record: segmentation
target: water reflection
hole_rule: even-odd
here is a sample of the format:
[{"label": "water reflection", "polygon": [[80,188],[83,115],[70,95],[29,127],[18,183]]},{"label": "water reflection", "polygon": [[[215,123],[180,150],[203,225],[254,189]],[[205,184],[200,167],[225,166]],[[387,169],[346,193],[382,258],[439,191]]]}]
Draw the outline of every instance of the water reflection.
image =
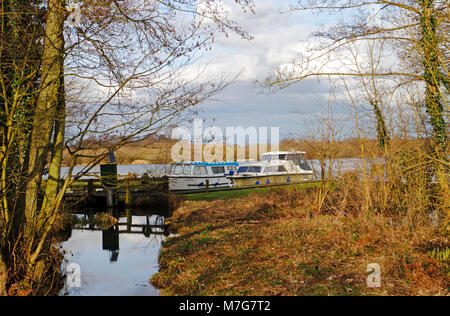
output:
[{"label": "water reflection", "polygon": [[108,230],[102,230],[95,225],[89,222],[90,214],[81,214],[76,216],[82,221],[75,228],[70,239],[60,245],[67,253],[66,258],[67,262],[63,264],[63,271],[68,264],[75,263],[81,266],[81,288],[66,287],[61,291],[60,295],[78,296],[104,295],[121,296],[131,295],[146,296],[152,296],[159,295],[159,291],[149,283],[149,278],[158,271],[158,256],[162,243],[168,234],[165,228],[163,216],[155,215],[133,214],[130,210],[122,214],[115,214],[120,221]]}]

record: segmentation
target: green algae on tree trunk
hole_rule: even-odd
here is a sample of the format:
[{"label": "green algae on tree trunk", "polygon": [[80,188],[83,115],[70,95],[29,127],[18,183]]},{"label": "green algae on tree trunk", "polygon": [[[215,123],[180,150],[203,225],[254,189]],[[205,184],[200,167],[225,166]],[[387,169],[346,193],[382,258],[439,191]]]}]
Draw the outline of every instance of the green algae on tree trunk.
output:
[{"label": "green algae on tree trunk", "polygon": [[2,254],[0,252],[0,296],[6,296],[6,291],[7,273],[7,267],[5,262],[4,262]]},{"label": "green algae on tree trunk", "polygon": [[[187,27],[178,32],[178,21],[174,21],[174,15],[163,8],[143,3],[101,3],[93,2],[85,5],[93,9],[83,13],[93,22],[76,28],[78,38],[64,37],[64,23],[68,14],[65,0],[37,1],[29,0],[36,12],[24,15],[25,10],[17,10],[12,14],[0,14],[2,38],[8,31],[10,17],[25,15],[34,21],[40,27],[36,35],[19,28],[17,33],[23,41],[29,39],[31,44],[38,47],[38,56],[20,60],[33,71],[34,85],[26,85],[29,89],[26,94],[33,97],[19,105],[27,109],[24,127],[15,121],[16,117],[7,109],[11,102],[18,103],[7,90],[17,91],[6,66],[16,70],[18,52],[23,51],[22,42],[12,44],[10,40],[0,40],[0,56],[2,60],[0,67],[0,77],[8,79],[5,84],[0,79],[0,132],[0,165],[2,172],[0,179],[0,236],[8,271],[6,291],[14,295],[17,286],[21,295],[39,294],[44,286],[36,276],[45,277],[53,272],[50,266],[53,256],[57,256],[51,247],[52,227],[61,207],[64,193],[70,182],[73,168],[82,150],[86,148],[84,140],[92,134],[97,135],[120,133],[120,137],[111,144],[108,149],[89,157],[87,172],[101,161],[108,151],[122,147],[135,138],[146,133],[156,133],[188,114],[188,109],[214,95],[231,83],[231,79],[223,78],[211,79],[211,85],[201,82],[188,89],[192,82],[180,79],[179,69],[171,68],[176,60],[191,59],[191,50],[206,46],[212,42],[207,34],[204,43],[191,44],[189,39],[199,32],[196,27]],[[67,111],[71,117],[67,122],[64,94],[64,77],[72,65],[79,73],[67,76],[77,78],[80,87],[98,83],[103,72],[110,80],[111,92],[95,104],[72,99]],[[120,122],[112,125],[109,114],[102,116],[117,105],[117,100],[122,91],[132,87],[146,89],[151,95],[149,105],[140,107],[138,117],[134,100],[120,99]],[[70,155],[69,162],[70,168],[63,185],[59,186],[61,160],[65,142]],[[211,29],[211,35],[226,27],[243,36],[247,34],[237,26],[218,21]],[[10,143],[27,144],[21,159],[11,158]],[[80,130],[74,139],[65,139],[66,124],[77,124]],[[197,0],[175,0],[180,12],[186,8],[196,9]],[[134,39],[161,56],[135,51]],[[96,55],[88,64],[71,64],[71,57],[86,59],[84,54]],[[138,54],[130,64],[111,56],[121,50],[119,55]],[[155,84],[160,83],[158,73],[163,73],[169,81],[166,88],[154,90]],[[125,29],[132,34],[121,31],[111,33],[110,29],[120,28],[125,20],[137,27]],[[13,142],[7,134],[12,124],[22,138]],[[41,180],[46,164],[49,164],[49,179],[44,186]],[[12,176],[10,162],[21,162],[21,169]],[[7,43],[11,57],[6,61],[3,48]],[[5,3],[19,3],[27,1],[9,0],[0,4],[3,11]],[[199,22],[196,18],[186,22],[195,26]],[[249,5],[250,0],[237,0],[244,5]],[[211,10],[211,15],[219,17],[218,12]],[[9,190],[20,197],[12,198]],[[156,11],[163,17],[155,17]],[[14,208],[8,205],[11,200]],[[73,120],[74,116],[83,118]],[[26,77],[20,83],[30,79]]]},{"label": "green algae on tree trunk", "polygon": [[[27,276],[35,275],[36,265],[42,252],[49,251],[50,244],[47,237],[59,210],[60,202],[57,198],[63,147],[64,146],[65,124],[64,81],[63,77],[64,71],[64,38],[65,4],[64,0],[50,0],[48,7],[41,70],[41,84],[34,114],[33,127],[30,146],[28,172],[28,182],[25,195],[25,218],[24,241],[25,252],[23,259],[27,267]],[[51,156],[49,175],[42,205],[38,204],[38,197],[41,184],[41,178],[49,155]],[[38,274],[43,276],[45,272]]]}]

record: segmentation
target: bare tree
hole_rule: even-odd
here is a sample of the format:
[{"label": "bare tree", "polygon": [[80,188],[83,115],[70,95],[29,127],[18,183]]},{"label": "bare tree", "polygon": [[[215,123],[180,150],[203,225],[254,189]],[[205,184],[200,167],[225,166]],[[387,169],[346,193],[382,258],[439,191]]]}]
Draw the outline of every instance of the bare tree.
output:
[{"label": "bare tree", "polygon": [[[1,195],[2,251],[8,272],[8,284],[16,283],[25,288],[23,294],[35,293],[36,286],[45,275],[49,249],[51,245],[49,236],[60,209],[64,193],[73,180],[90,170],[111,152],[125,145],[175,124],[196,111],[196,106],[217,93],[233,81],[233,77],[226,74],[208,78],[201,70],[193,71],[190,65],[202,50],[208,50],[219,32],[234,32],[246,39],[252,38],[232,21],[228,19],[221,0],[196,1],[192,0],[90,1],[82,2],[76,12],[67,12],[65,0],[50,0],[31,6],[36,13],[30,17],[37,19],[44,17],[38,14],[44,7],[45,19],[35,21],[36,31],[30,39],[39,52],[36,65],[32,64],[29,76],[24,72],[20,85],[29,88],[22,96],[13,79],[3,85],[12,92],[2,94],[3,103],[2,113],[6,122],[2,127],[3,140],[1,173],[2,185]],[[100,135],[110,138],[108,147],[87,157],[90,161],[79,175],[71,175],[79,157],[86,157],[86,150],[94,144],[84,141],[90,137]],[[27,148],[21,158],[21,169],[11,182],[11,172],[6,162],[11,160],[11,150],[25,143]],[[19,93],[23,104],[16,105],[16,109],[27,109],[29,113],[26,119],[18,120],[8,107]],[[64,148],[69,152],[70,169],[60,184],[60,167]],[[11,16],[24,13],[13,7],[2,11],[2,23],[9,26]],[[14,145],[9,126],[15,127],[18,135],[28,130],[27,140]],[[241,0],[235,2],[245,9],[254,10],[250,0]],[[42,177],[45,165],[49,165],[49,176],[43,188]],[[28,67],[30,59],[24,56],[20,61]],[[21,49],[17,45],[10,48],[12,53]],[[9,34],[10,29],[4,27],[2,36]],[[22,37],[26,27],[17,30]],[[11,74],[3,72],[1,76],[11,78]],[[4,292],[6,285],[1,283],[0,292]],[[76,23],[66,23],[68,17]],[[13,191],[19,193],[11,197]]]},{"label": "bare tree", "polygon": [[[274,75],[266,79],[266,86],[282,88],[298,83],[308,78],[325,76],[343,82],[350,97],[350,82],[360,82],[365,95],[364,100],[370,104],[376,117],[376,129],[380,143],[386,143],[387,137],[386,118],[381,106],[383,100],[379,92],[386,91],[389,96],[387,107],[398,106],[399,129],[408,128],[404,113],[417,116],[416,125],[423,136],[423,129],[429,130],[430,139],[428,153],[411,159],[420,161],[416,168],[420,167],[426,177],[425,188],[427,199],[434,202],[427,204],[428,212],[441,211],[449,218],[448,197],[449,192],[448,179],[448,126],[446,122],[449,107],[448,102],[449,83],[448,58],[448,34],[450,5],[448,1],[434,0],[357,1],[353,0],[301,0],[293,2],[292,11],[312,12],[318,14],[335,14],[337,22],[320,28],[313,34],[311,45],[298,59],[289,64],[279,66]],[[382,54],[370,54],[364,59],[359,53],[368,45],[383,47]],[[359,107],[363,102],[358,99],[351,99],[353,107]],[[413,105],[406,112],[404,105]],[[437,182],[438,186],[433,185],[433,181]],[[371,67],[360,67],[365,64]]]},{"label": "bare tree", "polygon": [[[318,1],[312,0],[299,0],[292,6],[292,10],[311,11],[318,13],[333,13],[340,17],[337,23],[318,30],[314,35],[324,39],[311,52],[292,64],[278,69],[276,76],[267,80],[267,85],[284,87],[314,76],[358,77],[381,78],[392,81],[392,90],[402,89],[415,82],[420,82],[423,87],[423,102],[433,133],[433,150],[437,169],[442,169],[446,159],[447,141],[447,126],[445,120],[445,111],[448,111],[448,97],[449,79],[447,50],[448,44],[448,36],[445,32],[449,24],[449,1],[431,0],[421,0],[417,1],[407,0],[388,1],[384,0],[367,1],[339,0]],[[390,66],[361,72],[352,67],[336,69],[336,60],[345,60],[349,44],[356,45],[380,40],[386,49],[390,48],[391,52],[398,57],[394,63],[387,58],[383,58],[383,63]]]}]

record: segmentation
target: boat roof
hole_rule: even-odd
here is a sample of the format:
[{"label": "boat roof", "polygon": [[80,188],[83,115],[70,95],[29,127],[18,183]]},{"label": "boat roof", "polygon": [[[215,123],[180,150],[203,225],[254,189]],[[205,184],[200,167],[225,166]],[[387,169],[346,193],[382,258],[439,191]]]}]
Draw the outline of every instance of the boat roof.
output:
[{"label": "boat roof", "polygon": [[306,152],[302,151],[279,151],[275,152],[267,152],[260,155],[278,155],[291,154],[295,154],[299,155],[302,154],[306,154]]},{"label": "boat roof", "polygon": [[257,166],[263,166],[267,165],[267,162],[257,161],[247,161],[249,162],[242,163],[238,166],[240,167]]},{"label": "boat roof", "polygon": [[177,165],[186,165],[203,166],[239,166],[239,163],[235,162],[182,162],[178,163],[174,163]]}]

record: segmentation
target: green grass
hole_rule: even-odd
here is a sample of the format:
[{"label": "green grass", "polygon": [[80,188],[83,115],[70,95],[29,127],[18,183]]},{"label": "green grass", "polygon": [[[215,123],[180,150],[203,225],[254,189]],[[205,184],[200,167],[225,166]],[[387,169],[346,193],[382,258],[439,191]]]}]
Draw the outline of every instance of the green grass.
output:
[{"label": "green grass", "polygon": [[183,200],[196,201],[203,201],[226,200],[239,198],[243,198],[256,193],[265,193],[271,191],[276,191],[290,189],[295,189],[300,190],[312,187],[316,185],[315,183],[302,183],[298,184],[285,186],[277,186],[243,189],[229,190],[210,192],[192,193],[183,195]]}]

